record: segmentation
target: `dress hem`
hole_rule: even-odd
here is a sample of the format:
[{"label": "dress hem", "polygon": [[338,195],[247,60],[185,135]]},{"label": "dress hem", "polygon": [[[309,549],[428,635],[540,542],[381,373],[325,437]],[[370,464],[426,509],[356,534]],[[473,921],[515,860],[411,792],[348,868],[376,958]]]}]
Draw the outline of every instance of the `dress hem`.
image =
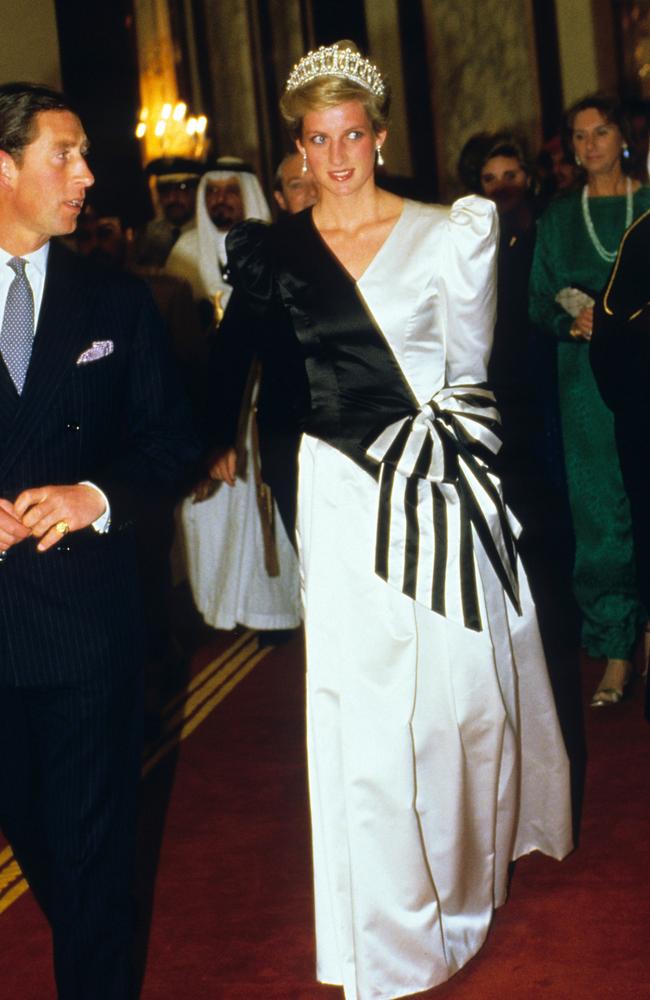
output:
[{"label": "dress hem", "polygon": [[219,618],[215,624],[207,615],[202,615],[205,624],[217,630],[226,631],[231,631],[240,626],[251,629],[263,631],[278,630],[289,630],[299,628],[303,619],[294,617],[280,617],[276,616],[266,619],[262,616],[246,615],[239,617]]}]

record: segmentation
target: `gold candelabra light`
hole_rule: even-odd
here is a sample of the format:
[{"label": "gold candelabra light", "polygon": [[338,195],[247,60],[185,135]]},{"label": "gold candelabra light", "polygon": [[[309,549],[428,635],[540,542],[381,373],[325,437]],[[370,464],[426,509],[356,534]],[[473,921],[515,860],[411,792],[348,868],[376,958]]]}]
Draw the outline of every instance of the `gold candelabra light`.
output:
[{"label": "gold candelabra light", "polygon": [[208,122],[205,115],[188,115],[188,107],[184,102],[180,101],[175,104],[166,101],[157,110],[145,106],[141,108],[135,132],[136,137],[146,144],[147,160],[164,156],[184,156],[201,160],[206,150],[206,131]]}]

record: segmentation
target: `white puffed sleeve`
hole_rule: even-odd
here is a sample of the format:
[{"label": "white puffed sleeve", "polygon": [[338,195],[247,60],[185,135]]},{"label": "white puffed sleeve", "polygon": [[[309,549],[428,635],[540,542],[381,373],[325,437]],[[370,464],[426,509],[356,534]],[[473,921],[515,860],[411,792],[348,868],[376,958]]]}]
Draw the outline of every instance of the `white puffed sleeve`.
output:
[{"label": "white puffed sleeve", "polygon": [[458,199],[451,207],[447,223],[447,231],[440,267],[440,289],[445,324],[446,346],[446,382],[448,386],[484,382],[492,345],[496,303],[496,257],[498,245],[498,218],[494,203],[475,194]]}]

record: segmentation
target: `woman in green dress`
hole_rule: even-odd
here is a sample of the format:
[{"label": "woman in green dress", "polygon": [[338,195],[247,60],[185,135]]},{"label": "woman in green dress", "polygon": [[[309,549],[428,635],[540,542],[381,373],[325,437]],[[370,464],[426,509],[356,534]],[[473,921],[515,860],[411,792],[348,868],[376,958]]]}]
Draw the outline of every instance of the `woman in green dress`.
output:
[{"label": "woman in green dress", "polygon": [[625,164],[630,158],[626,140],[626,126],[621,108],[615,100],[594,94],[575,104],[565,115],[566,136],[578,163],[586,173],[585,187],[552,202],[539,222],[530,286],[532,321],[557,338],[559,393],[566,470],[576,546],[573,580],[574,592],[583,616],[582,645],[590,656],[607,658],[607,668],[590,703],[594,708],[619,703],[630,674],[632,649],[648,615],[637,595],[630,513],[618,462],[612,415],[601,399],[590,365],[588,348],[593,322],[593,299],[605,286],[623,234],[632,221],[650,207],[650,190],[625,174]]}]

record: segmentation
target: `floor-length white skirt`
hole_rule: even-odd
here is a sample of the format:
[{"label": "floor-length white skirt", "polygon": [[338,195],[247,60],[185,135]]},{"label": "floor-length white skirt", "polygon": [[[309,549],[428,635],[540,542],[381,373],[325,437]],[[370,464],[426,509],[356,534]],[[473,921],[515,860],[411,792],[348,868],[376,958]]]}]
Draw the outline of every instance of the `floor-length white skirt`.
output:
[{"label": "floor-length white skirt", "polygon": [[478,554],[485,631],[474,633],[420,606],[376,577],[374,567],[377,486],[370,476],[329,445],[305,436],[300,453],[299,530],[304,579],[307,646],[308,740],[314,862],[318,979],[343,986],[346,1000],[386,1000],[421,991],[445,981],[474,955],[485,939],[494,907],[504,902],[509,861],[536,848],[559,859],[572,849],[568,762],[557,720],[533,606],[521,566],[522,618],[510,608],[488,562]]},{"label": "floor-length white skirt", "polygon": [[296,628],[300,623],[302,616],[297,555],[289,540],[276,505],[275,512],[275,525],[280,575],[275,577],[268,576],[264,561],[264,545],[251,458],[251,421],[249,417],[246,439],[248,458],[245,475],[238,477],[233,488],[222,483],[213,496],[202,502],[194,504],[190,497],[183,502],[180,517],[187,574],[196,606],[208,624],[217,629],[232,629],[238,624],[263,630]]}]

